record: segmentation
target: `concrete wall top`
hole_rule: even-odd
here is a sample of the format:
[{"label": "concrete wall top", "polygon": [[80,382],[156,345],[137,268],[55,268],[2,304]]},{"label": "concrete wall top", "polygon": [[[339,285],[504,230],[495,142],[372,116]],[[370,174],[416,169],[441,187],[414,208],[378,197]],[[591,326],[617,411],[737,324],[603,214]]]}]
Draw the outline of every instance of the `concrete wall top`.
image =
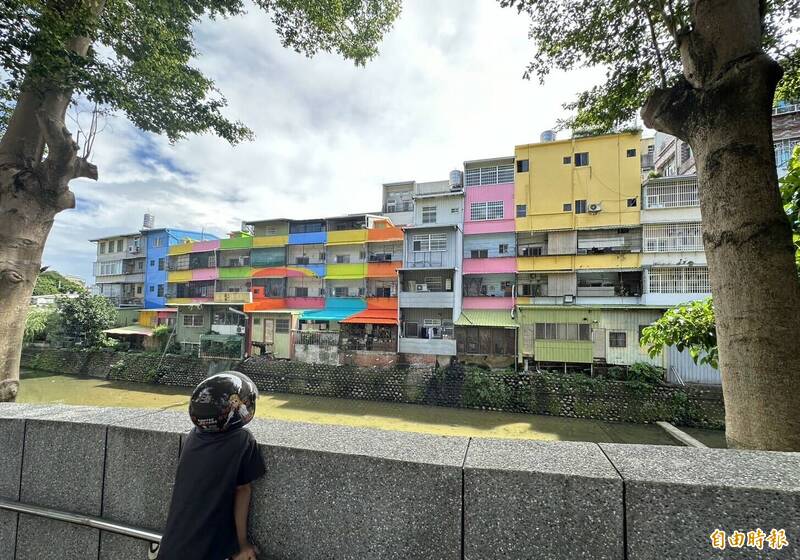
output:
[{"label": "concrete wall top", "polygon": [[[797,558],[800,541],[800,454],[574,442],[544,442],[450,437],[256,419],[248,426],[261,446],[268,473],[254,484],[249,531],[265,558],[330,559],[571,559],[575,558],[673,560],[728,557],[713,550],[709,536],[715,529],[734,531],[784,529],[790,545],[779,552],[765,549],[752,557]],[[0,497],[30,504],[87,514],[163,532],[183,435],[192,427],[186,412],[0,403]],[[79,559],[146,558],[146,542],[58,521],[0,510],[0,558]]]}]

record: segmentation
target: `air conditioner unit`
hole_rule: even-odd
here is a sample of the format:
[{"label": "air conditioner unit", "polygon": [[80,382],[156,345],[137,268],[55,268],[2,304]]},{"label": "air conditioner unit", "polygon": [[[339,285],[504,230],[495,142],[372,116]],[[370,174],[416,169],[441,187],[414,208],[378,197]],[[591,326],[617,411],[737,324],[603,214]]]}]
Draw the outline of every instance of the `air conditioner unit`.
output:
[{"label": "air conditioner unit", "polygon": [[244,335],[245,333],[245,327],[243,326],[237,326],[236,331],[237,334],[240,335]]},{"label": "air conditioner unit", "polygon": [[427,284],[416,284],[416,291],[419,292],[426,292],[428,291],[428,287]]},{"label": "air conditioner unit", "polygon": [[573,295],[564,295],[563,298],[563,303],[566,304],[570,304],[574,303],[574,300],[575,296]]},{"label": "air conditioner unit", "polygon": [[590,203],[588,206],[588,211],[591,213],[597,213],[601,211],[602,211],[602,203],[600,202],[593,202],[595,203]]}]

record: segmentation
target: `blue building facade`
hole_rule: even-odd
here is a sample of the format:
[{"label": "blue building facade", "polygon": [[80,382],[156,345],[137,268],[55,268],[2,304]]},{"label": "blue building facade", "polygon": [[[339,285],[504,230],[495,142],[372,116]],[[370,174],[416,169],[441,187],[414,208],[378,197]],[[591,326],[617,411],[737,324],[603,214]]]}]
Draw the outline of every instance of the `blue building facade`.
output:
[{"label": "blue building facade", "polygon": [[145,240],[146,253],[144,290],[145,294],[144,303],[145,309],[151,309],[162,308],[166,306],[166,298],[168,267],[168,257],[169,247],[183,242],[187,239],[197,241],[211,240],[218,239],[217,236],[207,233],[167,228],[143,229],[141,233]]}]

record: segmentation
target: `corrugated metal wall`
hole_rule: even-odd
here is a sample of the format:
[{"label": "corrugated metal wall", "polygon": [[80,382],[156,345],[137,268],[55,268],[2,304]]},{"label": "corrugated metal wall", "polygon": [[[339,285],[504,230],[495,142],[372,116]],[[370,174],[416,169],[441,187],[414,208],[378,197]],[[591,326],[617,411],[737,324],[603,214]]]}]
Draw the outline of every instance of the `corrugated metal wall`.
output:
[{"label": "corrugated metal wall", "polygon": [[695,364],[687,350],[680,352],[674,347],[670,347],[668,351],[668,358],[670,366],[668,373],[668,381],[671,383],[678,383],[678,379],[673,369],[677,371],[684,383],[695,383],[719,385],[721,381],[719,370],[714,368],[709,365],[699,365]]},{"label": "corrugated metal wall", "polygon": [[547,237],[548,238],[547,249],[549,255],[576,254],[576,241],[577,231],[572,231],[568,231],[548,232]]}]

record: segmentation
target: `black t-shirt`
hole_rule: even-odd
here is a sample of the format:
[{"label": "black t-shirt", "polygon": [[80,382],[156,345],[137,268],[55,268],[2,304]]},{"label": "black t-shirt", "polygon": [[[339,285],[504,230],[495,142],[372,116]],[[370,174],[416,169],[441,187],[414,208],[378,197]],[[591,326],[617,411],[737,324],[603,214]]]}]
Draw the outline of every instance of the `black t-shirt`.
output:
[{"label": "black t-shirt", "polygon": [[179,463],[166,527],[159,554],[159,560],[222,560],[232,556],[239,551],[233,508],[236,487],[249,483],[265,474],[264,462],[255,439],[249,431],[241,428],[221,433],[202,433],[195,428],[188,435],[183,446]]}]

